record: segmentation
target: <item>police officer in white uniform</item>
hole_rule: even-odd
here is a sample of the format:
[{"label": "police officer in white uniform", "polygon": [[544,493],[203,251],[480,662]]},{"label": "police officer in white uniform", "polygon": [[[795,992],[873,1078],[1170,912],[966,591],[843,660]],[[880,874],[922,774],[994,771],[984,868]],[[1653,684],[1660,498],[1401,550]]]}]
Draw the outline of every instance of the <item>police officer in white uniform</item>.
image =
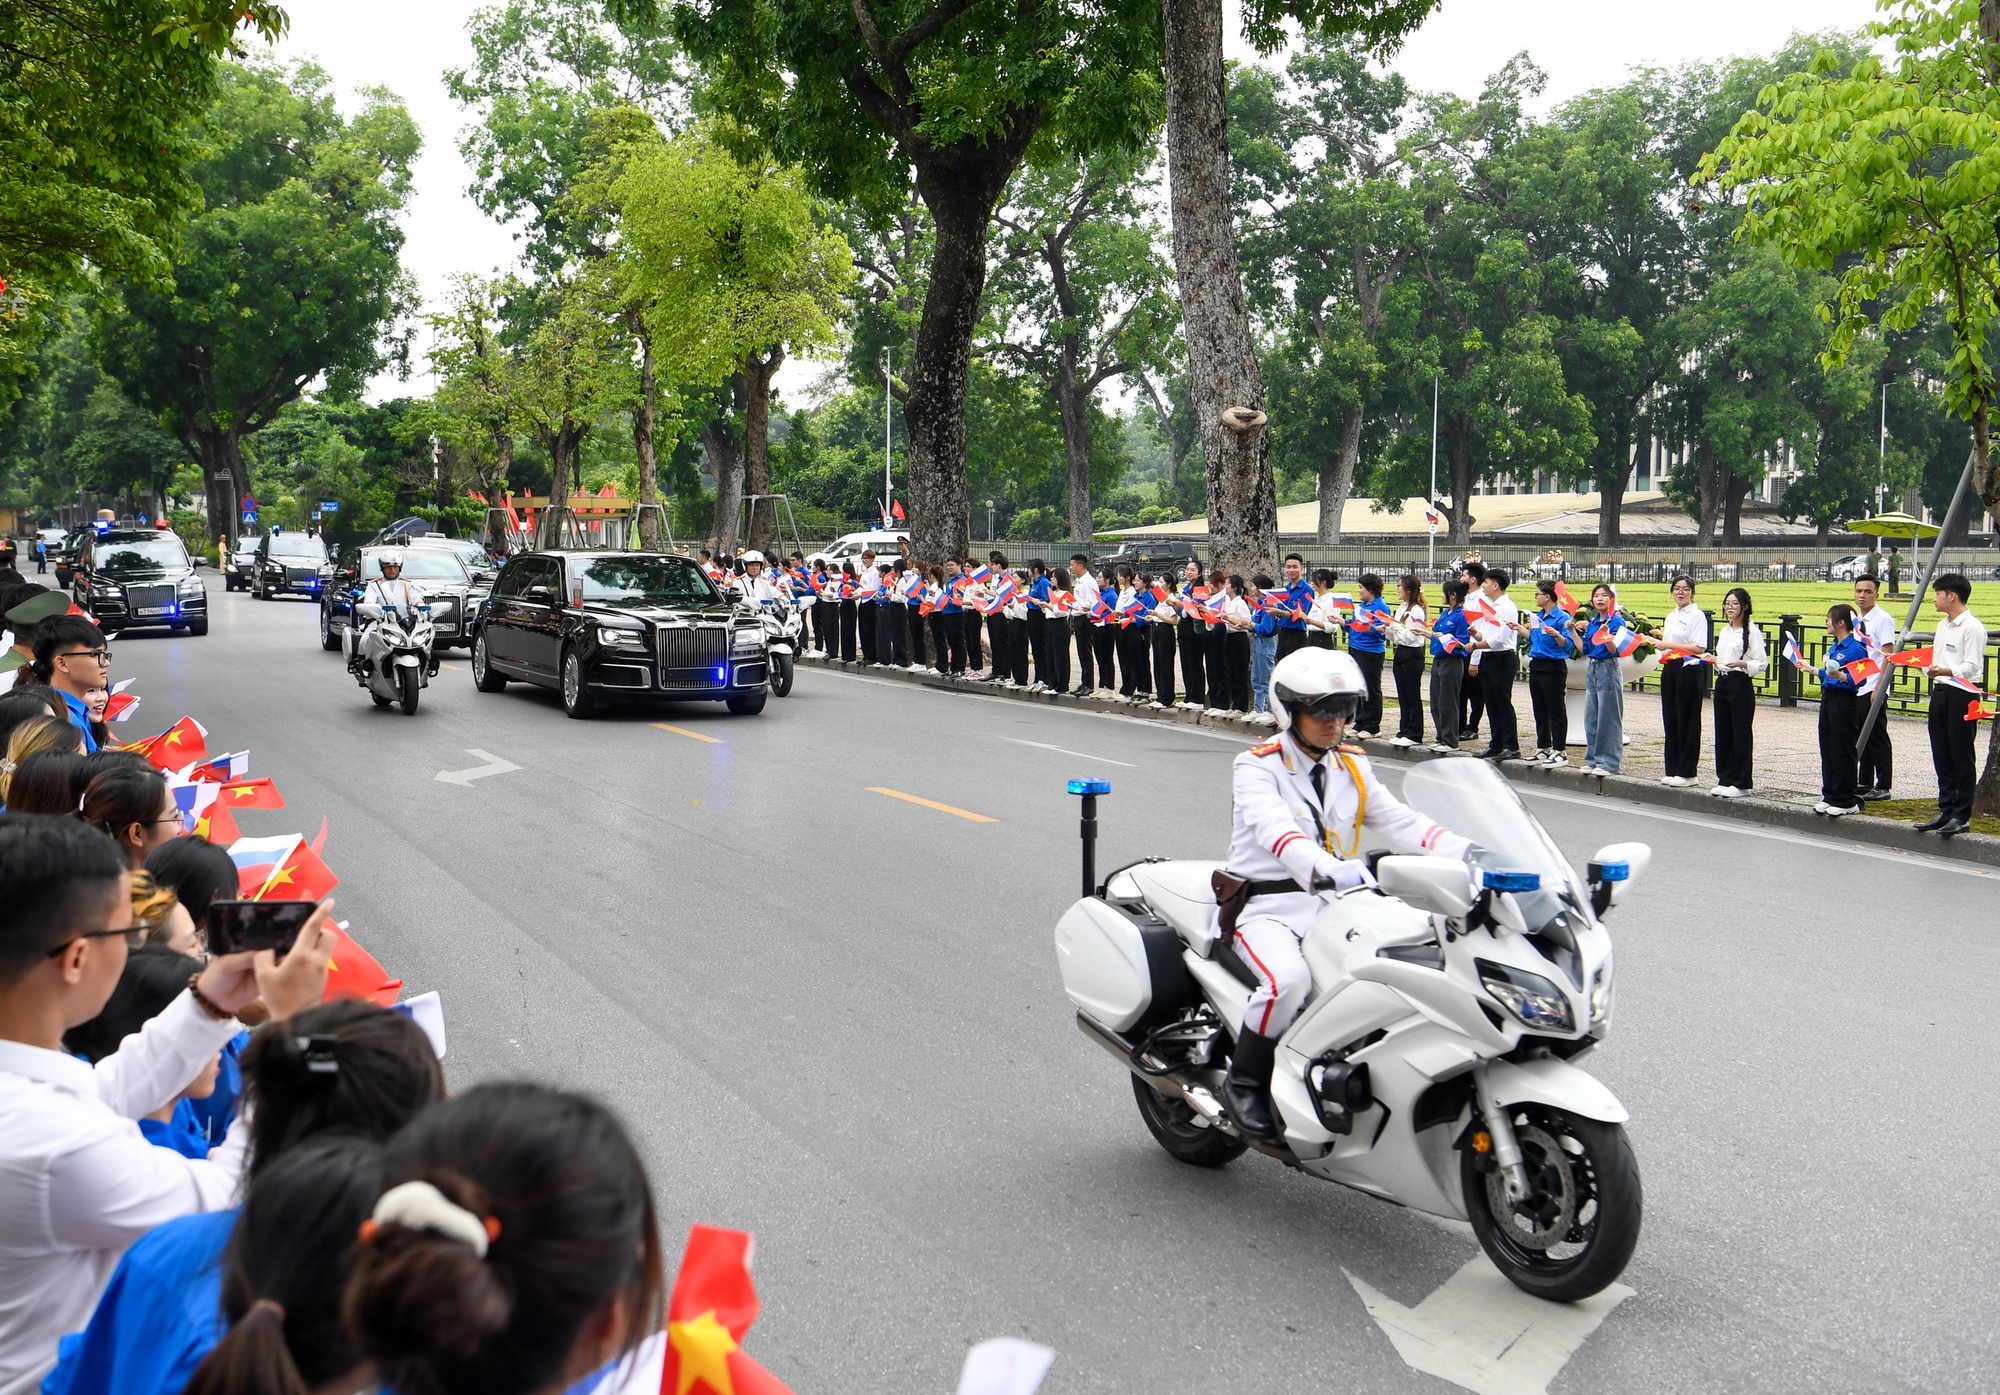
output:
[{"label": "police officer in white uniform", "polygon": [[1346,652],[1307,647],[1286,656],[1270,674],[1270,704],[1280,735],[1237,756],[1233,768],[1234,820],[1226,874],[1249,884],[1235,928],[1235,950],[1259,981],[1247,1004],[1223,1093],[1231,1119],[1245,1135],[1269,1141],[1280,1137],[1269,1096],[1276,1042],[1297,1015],[1312,981],[1300,941],[1324,905],[1314,885],[1343,894],[1371,887],[1375,881],[1359,857],[1363,830],[1373,833],[1397,852],[1464,858],[1472,844],[1406,807],[1379,782],[1365,756],[1340,743],[1367,690],[1360,668]]},{"label": "police officer in white uniform", "polygon": [[[423,600],[423,595],[401,577],[403,558],[401,552],[391,549],[378,554],[376,559],[380,575],[368,582],[360,604],[373,605],[384,611],[396,611],[407,618]],[[350,672],[357,672],[361,665],[360,655],[363,635],[377,622],[370,621],[365,625],[348,624],[343,637]]]},{"label": "police officer in white uniform", "polygon": [[744,553],[741,559],[744,569],[742,575],[736,579],[737,598],[745,603],[762,606],[774,605],[783,599],[783,595],[765,573],[765,560],[761,552],[751,550]]}]

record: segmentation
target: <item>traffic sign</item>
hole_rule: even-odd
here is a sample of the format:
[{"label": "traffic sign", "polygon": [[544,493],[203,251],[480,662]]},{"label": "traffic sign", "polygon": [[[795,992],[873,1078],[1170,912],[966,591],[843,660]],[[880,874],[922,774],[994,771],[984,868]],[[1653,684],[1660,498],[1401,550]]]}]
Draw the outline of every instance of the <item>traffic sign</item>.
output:
[{"label": "traffic sign", "polygon": [[253,509],[244,509],[242,516],[242,523],[245,525],[254,525],[257,520],[257,516]]},{"label": "traffic sign", "polygon": [[241,502],[241,506],[244,511],[248,513],[254,513],[258,507],[255,499],[253,495],[246,495]]},{"label": "traffic sign", "polygon": [[326,514],[337,513],[340,508],[339,501],[321,501],[319,507],[319,511]]}]

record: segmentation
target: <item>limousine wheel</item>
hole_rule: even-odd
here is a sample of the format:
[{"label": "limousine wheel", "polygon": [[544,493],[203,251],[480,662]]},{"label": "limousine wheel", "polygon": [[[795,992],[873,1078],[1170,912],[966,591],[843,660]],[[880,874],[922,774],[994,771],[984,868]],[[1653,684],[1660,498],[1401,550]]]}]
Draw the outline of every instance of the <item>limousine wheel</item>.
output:
[{"label": "limousine wheel", "polygon": [[564,651],[561,670],[561,694],[566,714],[575,719],[584,719],[592,716],[595,706],[593,698],[587,687],[580,657],[575,649],[571,648]]},{"label": "limousine wheel", "polygon": [[472,650],[472,671],[476,689],[481,692],[497,692],[504,689],[508,681],[506,677],[492,669],[489,662],[485,638],[482,632],[475,638]]}]

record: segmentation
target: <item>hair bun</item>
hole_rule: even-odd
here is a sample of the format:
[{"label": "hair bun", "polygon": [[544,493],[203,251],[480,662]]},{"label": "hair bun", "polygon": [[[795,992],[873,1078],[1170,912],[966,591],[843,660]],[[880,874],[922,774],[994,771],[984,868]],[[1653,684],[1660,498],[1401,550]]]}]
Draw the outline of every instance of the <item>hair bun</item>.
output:
[{"label": "hair bun", "polygon": [[345,1301],[346,1316],[364,1350],[379,1361],[430,1357],[462,1360],[475,1354],[486,1339],[504,1330],[513,1312],[513,1287],[499,1269],[485,1260],[490,1235],[498,1232],[482,1219],[483,1199],[477,1188],[459,1178],[440,1177],[435,1181],[414,1181],[392,1188],[377,1201],[370,1234],[363,1246]]}]

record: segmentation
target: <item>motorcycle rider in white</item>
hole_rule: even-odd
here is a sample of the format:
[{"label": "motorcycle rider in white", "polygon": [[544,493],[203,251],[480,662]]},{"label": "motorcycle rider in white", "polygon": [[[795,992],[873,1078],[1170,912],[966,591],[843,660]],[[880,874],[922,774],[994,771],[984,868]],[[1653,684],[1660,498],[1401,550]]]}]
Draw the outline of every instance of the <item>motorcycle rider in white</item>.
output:
[{"label": "motorcycle rider in white", "polygon": [[743,574],[736,579],[738,596],[744,602],[757,605],[775,604],[785,597],[764,573],[765,560],[761,552],[750,550],[742,554]]},{"label": "motorcycle rider in white", "polygon": [[1340,743],[1368,688],[1359,667],[1346,652],[1309,647],[1288,654],[1270,674],[1270,704],[1280,735],[1236,756],[1233,766],[1233,831],[1226,873],[1251,884],[1236,925],[1235,948],[1258,981],[1248,1001],[1223,1091],[1230,1118],[1244,1134],[1268,1142],[1281,1136],[1269,1096],[1276,1042],[1297,1015],[1313,980],[1300,943],[1323,906],[1311,889],[1317,877],[1341,894],[1371,886],[1375,881],[1358,855],[1364,828],[1401,853],[1465,857],[1472,844],[1406,807],[1377,780],[1365,755]]},{"label": "motorcycle rider in white", "polygon": [[[403,561],[401,553],[393,550],[380,553],[376,559],[381,575],[368,582],[360,603],[409,614],[423,601],[422,594],[401,578]],[[348,647],[348,666],[351,672],[359,666],[364,628],[349,624],[345,636]]]}]

